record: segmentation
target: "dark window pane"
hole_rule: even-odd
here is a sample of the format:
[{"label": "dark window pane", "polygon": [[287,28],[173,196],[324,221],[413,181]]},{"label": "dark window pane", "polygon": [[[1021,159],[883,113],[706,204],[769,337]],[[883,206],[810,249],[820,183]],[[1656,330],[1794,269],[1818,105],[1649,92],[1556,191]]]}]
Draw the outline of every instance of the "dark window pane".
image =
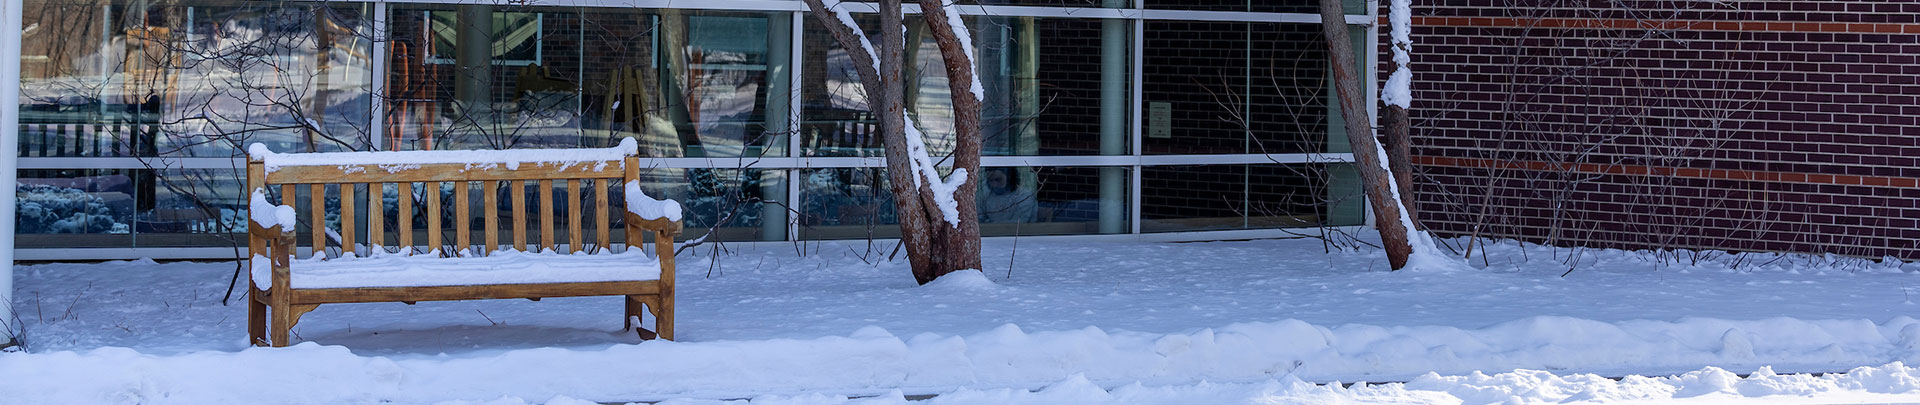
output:
[{"label": "dark window pane", "polygon": [[1183,21],[1148,21],[1146,31],[1143,146],[1148,154],[1211,154],[1324,152],[1327,140],[1328,58],[1318,25]]},{"label": "dark window pane", "polygon": [[[1278,165],[1164,166],[1142,168],[1142,232],[1160,232],[1274,228],[1356,224],[1357,198],[1347,186],[1353,180],[1346,164],[1288,164]],[[1329,197],[1329,183],[1338,186],[1338,197]]]}]

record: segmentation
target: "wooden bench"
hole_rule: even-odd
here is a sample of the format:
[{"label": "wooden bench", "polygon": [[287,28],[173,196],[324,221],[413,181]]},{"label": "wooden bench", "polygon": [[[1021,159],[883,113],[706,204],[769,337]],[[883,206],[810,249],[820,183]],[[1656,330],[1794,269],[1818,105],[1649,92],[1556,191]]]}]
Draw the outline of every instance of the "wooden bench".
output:
[{"label": "wooden bench", "polygon": [[[674,238],[680,231],[678,203],[651,199],[639,190],[635,143],[629,138],[615,148],[493,151],[437,151],[276,154],[257,144],[250,147],[246,184],[251,195],[249,211],[250,289],[248,331],[252,345],[287,346],[291,330],[301,317],[321,304],[496,299],[589,296],[625,296],[625,327],[637,329],[642,338],[674,338]],[[614,210],[624,213],[624,244],[614,243],[609,214]],[[566,206],[566,240],[558,237],[555,206]],[[635,327],[643,306],[655,319],[653,332]],[[415,229],[416,192],[424,201],[424,229]],[[538,236],[528,230],[530,209],[538,209]],[[627,208],[609,207],[611,193],[622,193]],[[638,248],[647,236],[653,237],[653,254]],[[565,201],[555,201],[554,186],[563,185]],[[471,227],[475,215],[481,216],[478,241]],[[502,227],[500,211],[507,210],[511,227]],[[443,204],[451,207],[451,218],[443,218]],[[529,187],[538,205],[529,209]],[[301,227],[309,236],[302,250]],[[593,228],[591,241],[587,237],[587,221]],[[388,193],[398,201],[390,208]],[[442,236],[451,230],[451,244]]]}]

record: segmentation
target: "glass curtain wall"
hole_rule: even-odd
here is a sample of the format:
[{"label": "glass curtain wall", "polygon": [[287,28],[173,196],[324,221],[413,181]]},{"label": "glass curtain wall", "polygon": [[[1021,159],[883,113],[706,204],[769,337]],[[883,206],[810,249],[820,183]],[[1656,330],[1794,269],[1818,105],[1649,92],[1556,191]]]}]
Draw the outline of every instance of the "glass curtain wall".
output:
[{"label": "glass curtain wall", "polygon": [[[262,142],[286,151],[334,151],[366,148],[369,137],[370,7],[347,3],[220,1],[173,2],[145,1],[28,0],[25,4],[21,80],[20,158],[58,162],[99,161],[111,169],[63,169],[61,164],[24,164],[19,174],[19,235],[19,247],[220,246],[245,227],[237,158],[247,143]],[[173,159],[216,158],[224,169],[180,169]]]},{"label": "glass curtain wall", "polygon": [[[225,247],[245,226],[240,186],[245,145],[258,142],[282,152],[606,147],[629,137],[639,142],[648,192],[687,204],[687,237],[732,240],[832,239],[898,236],[881,166],[877,125],[844,51],[798,6],[768,10],[704,10],[390,2],[380,11],[371,3],[213,0],[27,0],[22,74],[19,217],[21,247]],[[1257,22],[1256,13],[1314,13],[1312,2],[1105,0],[975,0],[961,4],[1016,7],[966,15],[982,85],[985,166],[977,181],[983,234],[990,236],[1112,234],[1359,224],[1364,221],[1329,76],[1318,24]],[[911,115],[938,158],[951,153],[954,126],[943,60],[918,16],[909,16],[906,81]],[[1162,18],[1154,10],[1211,13],[1205,22]],[[610,189],[595,187],[573,197],[556,188],[557,199],[583,199]],[[1367,50],[1367,29],[1354,25],[1355,49]],[[878,18],[856,11],[854,18],[874,33]],[[1356,0],[1349,12],[1367,14]]]},{"label": "glass curtain wall", "polygon": [[[429,150],[608,147],[627,137],[638,141],[640,156],[659,158],[687,157],[750,158],[786,156],[791,76],[791,13],[561,7],[517,7],[486,5],[401,4],[393,6],[389,19],[390,44],[387,94],[389,129],[384,150]],[[698,238],[717,224],[727,239],[785,239],[787,219],[777,203],[785,200],[784,172],[776,170],[717,168],[657,168],[643,171],[650,195],[682,201],[688,207],[687,237]]]}]

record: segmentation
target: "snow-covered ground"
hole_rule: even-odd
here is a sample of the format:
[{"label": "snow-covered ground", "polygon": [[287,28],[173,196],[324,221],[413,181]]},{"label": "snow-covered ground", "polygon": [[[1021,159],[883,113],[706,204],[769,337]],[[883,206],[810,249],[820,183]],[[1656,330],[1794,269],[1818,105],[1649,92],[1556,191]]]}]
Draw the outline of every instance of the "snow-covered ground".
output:
[{"label": "snow-covered ground", "polygon": [[[909,396],[937,394],[932,403],[1464,402],[1663,401],[1920,402],[1920,348],[1920,273],[1900,264],[1801,256],[1715,256],[1696,264],[1660,262],[1650,253],[1584,250],[1570,267],[1567,250],[1507,243],[1489,247],[1477,270],[1385,273],[1384,256],[1372,251],[1323,253],[1320,242],[1306,239],[1195,243],[1100,242],[1021,239],[988,242],[989,270],[916,287],[903,262],[883,260],[891,245],[870,252],[865,241],[739,246],[715,259],[707,249],[680,258],[678,342],[642,342],[620,329],[618,298],[329,305],[306,315],[294,331],[303,344],[281,349],[245,348],[244,305],[220,306],[234,264],[125,262],[17,267],[15,304],[28,328],[29,352],[0,354],[0,403],[429,402],[705,401],[752,397],[756,403],[897,403]],[[1406,381],[1344,388],[1333,381]]]}]

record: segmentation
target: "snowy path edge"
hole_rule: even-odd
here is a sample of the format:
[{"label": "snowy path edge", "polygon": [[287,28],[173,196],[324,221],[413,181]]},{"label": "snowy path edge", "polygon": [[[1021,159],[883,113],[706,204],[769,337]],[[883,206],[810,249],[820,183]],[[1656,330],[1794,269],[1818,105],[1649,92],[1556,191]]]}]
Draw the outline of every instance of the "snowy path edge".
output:
[{"label": "snowy path edge", "polygon": [[1013,324],[966,337],[923,334],[903,339],[874,326],[846,336],[745,341],[657,342],[592,349],[539,348],[475,357],[364,357],[344,347],[304,344],[282,349],[251,348],[236,352],[207,351],[167,356],[146,355],[125,347],[73,352],[0,354],[0,392],[18,393],[28,403],[89,402],[265,402],[295,398],[319,403],[384,401],[425,402],[450,399],[543,398],[559,395],[598,400],[659,399],[682,396],[720,398],[771,393],[896,388],[935,393],[966,387],[1038,387],[1078,376],[1097,382],[1175,384],[1202,381],[1261,381],[1290,376],[1311,381],[1408,380],[1432,372],[1455,374],[1523,369],[1616,374],[1687,371],[1712,366],[1746,370],[1772,364],[1784,371],[1835,371],[1894,362],[1920,363],[1920,320],[1902,316],[1879,324],[1866,320],[1806,320],[1783,318],[1743,321],[1696,318],[1676,322],[1634,321],[1611,323],[1564,317],[1531,317],[1474,330],[1436,326],[1386,327],[1367,325],[1318,326],[1295,320],[1239,324],[1178,334],[1108,332],[1095,328],[1027,333]]}]

